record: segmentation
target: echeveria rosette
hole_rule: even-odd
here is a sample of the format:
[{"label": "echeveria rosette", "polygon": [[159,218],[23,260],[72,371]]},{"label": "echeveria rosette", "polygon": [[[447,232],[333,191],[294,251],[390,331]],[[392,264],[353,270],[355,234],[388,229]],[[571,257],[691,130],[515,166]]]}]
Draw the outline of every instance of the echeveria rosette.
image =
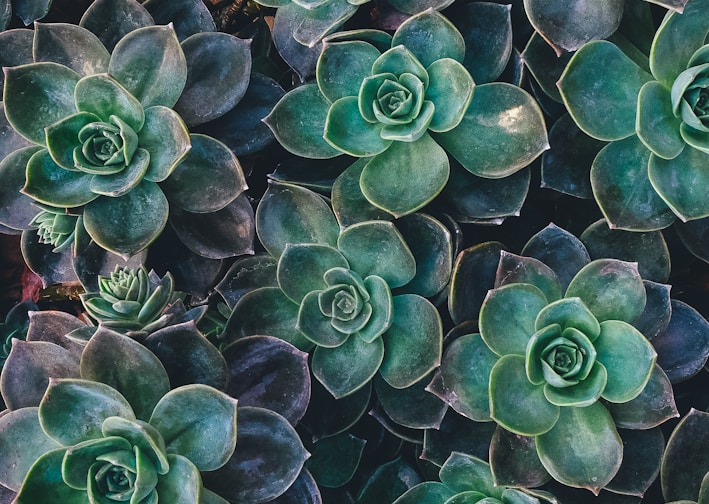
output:
[{"label": "echeveria rosette", "polygon": [[177,300],[178,296],[174,289],[174,279],[169,272],[161,278],[151,270],[150,274],[144,267],[134,268],[116,266],[113,272],[107,277],[99,276],[99,292],[90,292],[79,295],[83,304],[89,315],[104,326],[120,332],[135,332],[139,331],[147,333],[165,326],[167,316],[163,314],[168,305]]},{"label": "echeveria rosette", "polygon": [[[472,174],[489,178],[502,178],[521,169],[548,147],[541,113],[528,95],[514,86],[498,83],[476,86],[468,70],[463,66],[465,43],[462,35],[444,16],[430,9],[405,20],[393,35],[373,30],[336,33],[325,39],[316,69],[317,83],[300,86],[287,93],[265,120],[283,146],[297,155],[309,158],[329,158],[344,154],[367,159],[360,178],[361,191],[370,203],[396,216],[412,213],[432,201],[444,188],[450,175],[449,152]],[[508,153],[494,147],[504,145]]]},{"label": "echeveria rosette", "polygon": [[47,206],[43,206],[41,211],[28,223],[30,227],[35,229],[39,238],[39,243],[50,245],[54,247],[52,252],[59,252],[70,246],[73,242],[77,226],[80,226],[80,216],[70,214],[66,209],[60,209]]},{"label": "echeveria rosette", "polygon": [[527,504],[556,503],[556,499],[547,492],[533,489],[505,487],[496,483],[490,466],[487,462],[469,454],[453,451],[448,457],[440,468],[439,475],[440,482],[434,481],[428,481],[416,484],[395,500],[393,504],[416,504],[424,502],[428,504],[469,503],[480,502],[486,504]]},{"label": "echeveria rosette", "polygon": [[[352,394],[367,384],[378,372],[394,388],[405,388],[420,380],[439,362],[442,336],[441,321],[433,305],[423,297],[412,294],[392,295],[392,289],[406,285],[415,275],[414,258],[399,232],[390,222],[367,221],[349,227],[340,233],[336,247],[323,244],[288,244],[279,258],[277,272],[278,285],[287,298],[298,305],[296,328],[314,347],[311,369],[314,375],[337,399]],[[414,326],[419,333],[415,336],[409,333]]]},{"label": "echeveria rosette", "polygon": [[[650,379],[656,360],[656,352],[643,334],[630,325],[645,309],[646,293],[636,264],[612,259],[599,259],[589,263],[575,275],[562,298],[558,288],[547,288],[551,283],[508,283],[489,291],[481,310],[479,320],[481,358],[490,373],[485,385],[470,392],[489,398],[489,416],[503,428],[516,434],[533,437],[541,463],[555,479],[570,486],[587,488],[596,493],[610,482],[620,467],[623,448],[614,420],[604,403],[626,403],[639,396]],[[583,448],[569,451],[569,443]]]},{"label": "echeveria rosette", "polygon": [[595,158],[591,171],[591,179],[594,195],[607,219],[613,227],[632,230],[651,230],[667,227],[677,217],[685,222],[709,216],[709,203],[705,195],[709,180],[705,167],[709,150],[709,130],[706,112],[707,89],[706,84],[709,47],[704,44],[709,28],[709,3],[705,0],[690,0],[682,13],[675,11],[668,12],[654,37],[649,59],[641,55],[634,60],[609,40],[590,42],[581,47],[569,62],[559,82],[562,97],[571,115],[581,129],[592,137],[610,142]]},{"label": "echeveria rosette", "polygon": [[[84,227],[92,239],[103,248],[126,257],[143,250],[154,241],[166,225],[171,207],[199,214],[213,213],[231,203],[245,188],[242,172],[234,155],[222,143],[204,135],[190,134],[183,120],[173,109],[188,84],[188,62],[172,26],[149,26],[131,31],[118,42],[110,55],[95,35],[81,27],[69,25],[39,25],[33,42],[37,48],[35,62],[6,69],[4,103],[7,119],[13,129],[36,146],[11,153],[3,162],[3,175],[16,179],[26,173],[22,194],[3,204],[19,210],[28,201],[81,213]],[[9,216],[4,224],[16,229],[26,229],[27,224]],[[213,198],[196,198],[195,191],[210,191]],[[56,40],[66,52],[50,50],[51,40]],[[8,191],[3,198],[14,198]]]},{"label": "echeveria rosette", "polygon": [[[52,379],[39,406],[15,409],[1,418],[3,446],[19,448],[1,463],[2,484],[18,493],[16,501],[81,503],[98,502],[130,502],[145,504],[166,500],[177,503],[192,503],[212,493],[202,487],[200,471],[212,471],[222,466],[230,459],[236,444],[236,400],[217,390],[203,385],[188,385],[174,389],[160,398],[148,419],[137,418],[130,403],[115,389],[102,383],[81,379]],[[207,430],[194,427],[202,422],[212,425]]]}]

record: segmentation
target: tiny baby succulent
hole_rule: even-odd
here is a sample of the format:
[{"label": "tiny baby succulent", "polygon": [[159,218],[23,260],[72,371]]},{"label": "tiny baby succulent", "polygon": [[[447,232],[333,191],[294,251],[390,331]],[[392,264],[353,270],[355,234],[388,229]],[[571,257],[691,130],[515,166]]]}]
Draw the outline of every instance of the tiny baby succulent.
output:
[{"label": "tiny baby succulent", "polygon": [[59,252],[70,246],[73,242],[77,225],[81,225],[79,221],[79,216],[69,214],[66,210],[55,208],[48,206],[44,206],[40,212],[29,222],[29,227],[36,229],[39,239],[39,243],[53,245],[53,252]]},{"label": "tiny baby succulent", "polygon": [[[440,13],[430,9],[406,19],[392,35],[381,31],[367,30],[336,33],[326,38],[317,63],[317,82],[296,87],[284,96],[264,120],[287,150],[305,158],[330,158],[344,154],[367,159],[360,178],[361,191],[370,203],[396,216],[412,213],[432,201],[445,187],[450,175],[449,153],[474,175],[494,179],[506,177],[522,169],[548,147],[542,112],[529,95],[516,86],[503,83],[476,84],[464,64],[465,42],[460,32]],[[508,146],[504,153],[499,149],[503,145]]]},{"label": "tiny baby succulent", "polygon": [[[171,205],[190,212],[212,213],[231,203],[245,188],[243,174],[234,155],[221,143],[205,135],[190,134],[182,118],[174,109],[188,81],[188,63],[172,26],[149,26],[132,31],[120,40],[110,54],[96,36],[80,26],[58,24],[38,24],[34,32],[35,62],[5,69],[4,109],[9,124],[29,145],[10,152],[0,164],[0,172],[9,180],[20,181],[21,193],[3,192],[3,204],[8,210],[1,215],[2,223],[13,229],[28,229],[26,206],[36,203],[81,215],[81,225],[101,247],[124,256],[130,256],[144,249],[157,238],[167,223]],[[185,185],[211,191],[212,197],[198,202]],[[208,181],[204,174],[205,166],[219,175]],[[45,215],[34,220],[33,225],[49,222]],[[60,43],[67,52],[59,54],[53,45]],[[217,191],[216,178],[222,178]]]},{"label": "tiny baby succulent", "polygon": [[393,504],[417,504],[421,503],[432,504],[473,503],[490,504],[530,504],[557,503],[556,499],[548,492],[521,488],[509,488],[496,484],[489,464],[479,458],[460,452],[452,452],[441,467],[439,473],[440,482],[430,481],[417,484],[395,500]]},{"label": "tiny baby succulent", "polygon": [[709,182],[704,168],[709,150],[709,129],[706,112],[707,90],[706,81],[709,47],[704,44],[709,25],[709,3],[705,0],[690,0],[681,12],[671,11],[666,14],[653,39],[649,57],[639,52],[629,55],[611,41],[593,41],[582,46],[570,60],[558,84],[564,102],[574,120],[583,131],[594,138],[609,142],[596,156],[591,169],[591,180],[594,196],[612,227],[634,230],[648,230],[668,227],[677,217],[684,222],[709,216],[709,208],[704,190]]}]

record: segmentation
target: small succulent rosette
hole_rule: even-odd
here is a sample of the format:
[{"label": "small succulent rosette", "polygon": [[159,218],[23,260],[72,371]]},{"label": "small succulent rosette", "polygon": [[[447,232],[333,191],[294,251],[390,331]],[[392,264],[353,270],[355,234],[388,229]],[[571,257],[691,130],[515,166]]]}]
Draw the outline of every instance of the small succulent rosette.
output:
[{"label": "small succulent rosette", "polygon": [[271,256],[275,275],[253,275],[258,282],[239,298],[223,333],[227,341],[265,332],[283,339],[306,351],[312,350],[311,372],[335,398],[351,395],[368,384],[378,374],[391,386],[398,389],[409,387],[423,378],[439,364],[442,341],[442,321],[436,308],[424,295],[434,295],[444,288],[450,271],[450,250],[440,255],[438,264],[429,270],[417,269],[417,259],[396,225],[388,221],[363,221],[341,230],[330,207],[319,194],[294,185],[273,182],[262,199],[256,212],[257,232],[262,243]]},{"label": "small succulent rosette", "polygon": [[[0,194],[0,223],[14,230],[39,229],[41,240],[56,245],[70,243],[71,215],[81,216],[79,224],[100,247],[128,258],[147,247],[160,235],[172,211],[208,214],[227,207],[246,189],[244,176],[236,157],[224,144],[206,135],[190,134],[184,119],[173,108],[183,110],[191,124],[196,122],[190,108],[177,103],[196,86],[189,71],[194,68],[185,55],[194,46],[227,44],[216,34],[185,41],[184,50],[172,26],[147,26],[130,31],[116,43],[110,54],[97,35],[78,25],[38,23],[31,38],[34,61],[5,68],[3,125],[8,131],[0,143],[0,174],[7,184]],[[209,192],[210,198],[196,197],[194,192]],[[21,36],[13,43],[23,46]],[[43,208],[38,216],[36,202]],[[5,47],[14,47],[10,38]]]},{"label": "small succulent rosette", "polygon": [[506,487],[496,484],[489,463],[474,456],[459,452],[452,452],[440,468],[439,475],[440,482],[436,481],[427,481],[413,486],[397,499],[392,504],[417,504],[421,503],[432,504],[472,503],[479,502],[485,504],[537,504],[556,503],[554,496],[545,491],[531,489]]},{"label": "small succulent rosette", "polygon": [[649,57],[640,52],[626,53],[620,46],[608,41],[593,41],[582,46],[570,60],[558,84],[563,100],[574,120],[583,131],[594,138],[609,142],[595,157],[591,170],[591,180],[594,196],[611,225],[620,229],[639,230],[660,229],[669,226],[677,218],[685,222],[709,216],[709,201],[706,197],[709,179],[706,168],[709,152],[709,118],[707,104],[709,97],[709,46],[704,44],[709,28],[709,3],[705,0],[690,0],[682,13],[673,10],[667,13],[654,37]]},{"label": "small succulent rosette", "polygon": [[[495,287],[487,293],[479,313],[479,333],[463,335],[452,342],[446,350],[439,375],[430,387],[467,416],[478,421],[494,421],[504,430],[533,440],[533,452],[551,477],[568,486],[588,489],[595,493],[608,486],[622,493],[626,491],[622,485],[610,485],[624,460],[624,443],[617,428],[650,429],[677,414],[668,378],[656,363],[658,353],[642,332],[634,326],[647,308],[649,293],[638,271],[638,264],[614,259],[598,259],[588,262],[562,283],[554,270],[537,259],[503,253],[499,263]],[[466,354],[475,361],[475,374],[461,374],[470,366],[465,359]],[[498,474],[506,471],[504,457],[494,457],[493,466],[500,464]],[[649,445],[655,446],[658,432],[648,432]],[[648,461],[655,456],[648,451]]]},{"label": "small succulent rosette", "polygon": [[472,175],[492,179],[504,178],[524,168],[549,146],[541,112],[531,96],[514,85],[503,83],[476,84],[464,63],[466,48],[464,37],[450,21],[438,12],[429,9],[405,20],[393,35],[373,29],[336,33],[325,39],[317,64],[317,82],[296,87],[284,96],[264,120],[287,151],[306,158],[330,158],[344,154],[366,159],[360,178],[361,192],[371,204],[397,217],[412,213],[428,204],[446,187],[450,174],[449,153]]}]

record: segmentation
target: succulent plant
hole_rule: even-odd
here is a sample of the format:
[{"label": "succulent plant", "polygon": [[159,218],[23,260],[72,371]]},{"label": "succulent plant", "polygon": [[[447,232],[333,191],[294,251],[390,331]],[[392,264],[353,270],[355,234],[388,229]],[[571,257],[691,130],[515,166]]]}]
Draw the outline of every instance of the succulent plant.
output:
[{"label": "succulent plant", "polygon": [[662,462],[661,477],[662,492],[664,497],[673,504],[704,504],[709,501],[709,463],[706,456],[707,448],[709,444],[709,413],[692,408],[679,422],[669,438]]},{"label": "succulent plant", "polygon": [[[266,276],[239,299],[223,333],[226,342],[248,335],[268,333],[280,337],[304,350],[313,350],[311,369],[315,377],[337,398],[352,394],[366,385],[377,373],[394,388],[406,388],[419,381],[437,365],[442,341],[442,322],[434,305],[424,297],[406,289],[418,273],[426,277],[426,270],[417,271],[415,257],[397,227],[388,221],[366,221],[355,224],[340,231],[332,211],[316,193],[290,184],[272,183],[256,211],[258,232],[263,245],[277,262],[275,284]],[[294,217],[286,223],[280,221],[283,211]],[[441,270],[450,272],[445,265],[441,263]]]},{"label": "succulent plant", "polygon": [[393,504],[412,504],[424,502],[428,504],[440,504],[458,502],[480,502],[486,504],[528,504],[557,503],[556,499],[548,492],[531,490],[520,488],[507,488],[496,484],[489,464],[483,460],[473,456],[458,452],[453,452],[441,467],[439,473],[440,482],[432,481],[424,482],[414,486],[396,500]]},{"label": "succulent plant", "polygon": [[264,120],[287,150],[307,158],[330,158],[344,154],[366,159],[360,179],[362,193],[370,203],[396,216],[406,215],[423,207],[444,189],[451,173],[448,152],[474,175],[492,179],[502,178],[521,170],[548,147],[542,114],[533,99],[518,87],[502,83],[490,83],[477,86],[463,62],[466,55],[464,38],[451,22],[439,13],[430,9],[406,19],[392,36],[384,32],[369,30],[336,33],[326,38],[317,63],[317,83],[301,85],[287,93]]},{"label": "succulent plant", "polygon": [[51,245],[54,247],[52,252],[59,252],[70,246],[73,242],[77,225],[81,225],[79,222],[79,216],[69,214],[66,210],[45,206],[29,223],[29,227],[36,228],[40,243]]},{"label": "succulent plant", "polygon": [[165,325],[168,317],[163,313],[167,307],[179,298],[174,289],[174,279],[169,272],[160,279],[152,270],[149,274],[143,266],[136,269],[117,266],[108,278],[99,276],[99,293],[81,293],[81,300],[89,315],[103,325],[121,332],[151,332]]},{"label": "succulent plant", "polygon": [[[211,213],[228,206],[245,188],[243,174],[235,157],[221,142],[204,135],[190,134],[182,118],[174,109],[190,78],[185,54],[172,26],[147,26],[130,32],[118,42],[110,55],[97,36],[79,26],[60,24],[38,24],[35,33],[35,61],[6,69],[4,96],[5,115],[13,130],[25,139],[25,147],[10,152],[1,163],[3,177],[20,184],[22,194],[4,191],[1,199],[8,210],[1,216],[3,224],[15,229],[26,229],[29,221],[27,205],[34,202],[81,215],[83,226],[94,241],[107,250],[126,256],[134,255],[154,241],[166,225],[171,206],[190,212]],[[210,199],[196,198],[186,186],[211,192]],[[65,48],[64,52],[56,50],[56,43]]]},{"label": "succulent plant", "polygon": [[13,14],[20,18],[25,25],[28,25],[35,21],[40,19],[47,15],[52,5],[52,0],[0,0],[0,30],[6,29],[10,22]]},{"label": "succulent plant", "polygon": [[583,131],[593,137],[610,143],[596,155],[591,170],[591,181],[594,195],[607,219],[614,227],[633,230],[659,229],[670,225],[676,216],[684,222],[709,216],[709,207],[703,191],[708,182],[704,166],[709,148],[705,111],[706,91],[704,81],[707,62],[705,40],[709,16],[709,2],[702,0],[689,0],[681,13],[673,10],[667,13],[652,42],[649,58],[638,51],[630,55],[611,41],[594,41],[583,45],[570,60],[559,82],[561,95],[572,117]]}]

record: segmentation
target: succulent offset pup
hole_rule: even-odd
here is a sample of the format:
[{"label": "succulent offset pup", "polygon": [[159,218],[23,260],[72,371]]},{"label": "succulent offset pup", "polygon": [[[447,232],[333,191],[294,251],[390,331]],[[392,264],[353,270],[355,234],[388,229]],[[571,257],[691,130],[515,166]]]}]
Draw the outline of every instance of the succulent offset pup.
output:
[{"label": "succulent offset pup", "polygon": [[594,196],[612,227],[633,230],[649,230],[667,227],[677,218],[685,222],[709,216],[709,201],[706,197],[709,177],[706,167],[709,157],[709,107],[709,46],[704,44],[709,29],[709,0],[690,0],[682,12],[669,11],[654,37],[649,59],[640,53],[629,56],[620,47],[609,41],[592,41],[580,48],[569,62],[558,84],[563,99],[572,117],[583,131],[595,138],[611,142],[595,158],[590,172]]}]

